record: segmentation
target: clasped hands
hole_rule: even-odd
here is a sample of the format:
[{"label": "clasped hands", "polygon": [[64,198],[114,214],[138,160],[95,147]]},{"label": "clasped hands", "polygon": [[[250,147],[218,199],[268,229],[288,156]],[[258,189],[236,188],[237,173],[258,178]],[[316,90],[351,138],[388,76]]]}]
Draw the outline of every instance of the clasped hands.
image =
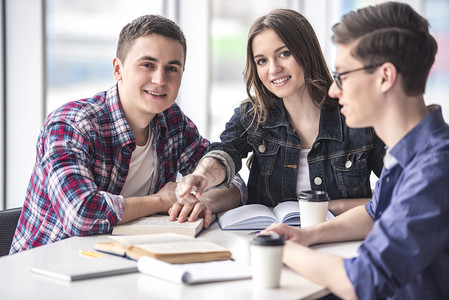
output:
[{"label": "clasped hands", "polygon": [[208,180],[202,175],[190,174],[183,177],[175,189],[176,197],[176,201],[168,211],[171,221],[177,220],[181,223],[187,221],[193,222],[199,217],[204,217],[204,223],[203,227],[205,228],[209,227],[212,217],[212,212],[207,203],[208,203],[207,194],[205,194],[208,184]]}]

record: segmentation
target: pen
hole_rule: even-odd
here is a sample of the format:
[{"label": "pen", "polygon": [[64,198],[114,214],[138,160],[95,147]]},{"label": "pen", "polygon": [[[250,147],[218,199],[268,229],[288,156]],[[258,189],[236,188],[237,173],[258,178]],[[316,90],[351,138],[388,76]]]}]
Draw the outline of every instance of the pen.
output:
[{"label": "pen", "polygon": [[95,257],[101,257],[105,255],[103,254],[98,252],[92,251],[79,250],[79,253],[86,256]]},{"label": "pen", "polygon": [[247,234],[249,235],[255,235],[261,232],[262,231],[258,230],[256,231],[254,231]]}]

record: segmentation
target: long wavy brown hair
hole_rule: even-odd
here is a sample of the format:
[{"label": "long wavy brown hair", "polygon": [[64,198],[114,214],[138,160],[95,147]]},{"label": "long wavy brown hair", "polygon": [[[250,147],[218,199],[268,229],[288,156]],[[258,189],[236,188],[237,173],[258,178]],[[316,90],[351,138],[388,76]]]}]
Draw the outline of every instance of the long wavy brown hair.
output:
[{"label": "long wavy brown hair", "polygon": [[253,117],[250,126],[256,121],[257,126],[266,122],[269,110],[275,100],[276,96],[272,93],[264,86],[257,73],[257,68],[252,47],[253,40],[259,34],[270,29],[274,31],[285,44],[297,62],[302,68],[304,72],[304,79],[308,91],[315,104],[320,108],[325,104],[335,105],[338,102],[332,100],[328,97],[327,92],[332,82],[332,78],[329,71],[316,35],[312,27],[305,17],[296,11],[289,9],[276,9],[266,15],[259,18],[255,21],[249,31],[247,45],[247,56],[244,74],[246,85],[246,89],[248,97],[247,101],[251,102],[252,106],[249,112]]}]

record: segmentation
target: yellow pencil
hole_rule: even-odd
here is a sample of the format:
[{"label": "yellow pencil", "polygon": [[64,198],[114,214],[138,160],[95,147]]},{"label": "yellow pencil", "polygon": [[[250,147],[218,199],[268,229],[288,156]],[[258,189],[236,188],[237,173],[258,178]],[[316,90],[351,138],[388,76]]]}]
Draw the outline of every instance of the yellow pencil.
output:
[{"label": "yellow pencil", "polygon": [[104,254],[97,252],[93,251],[79,250],[79,252],[80,254],[92,257],[100,257],[105,256]]}]

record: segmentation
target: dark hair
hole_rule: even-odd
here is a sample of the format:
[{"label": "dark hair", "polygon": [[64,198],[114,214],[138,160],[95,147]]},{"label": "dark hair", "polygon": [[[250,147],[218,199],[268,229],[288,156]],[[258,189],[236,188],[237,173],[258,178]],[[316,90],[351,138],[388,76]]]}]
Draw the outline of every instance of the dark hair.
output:
[{"label": "dark hair", "polygon": [[[253,23],[248,35],[246,64],[244,74],[248,99],[252,104],[253,120],[259,124],[265,122],[270,108],[276,96],[265,87],[258,76],[252,45],[254,39],[258,34],[270,29],[276,33],[284,43],[297,62],[302,68],[304,72],[304,78],[307,89],[311,97],[317,106],[320,107],[324,104],[336,104],[336,101],[331,101],[327,94],[328,89],[332,83],[332,78],[327,67],[318,39],[312,27],[305,17],[296,11],[288,9],[276,9],[266,15],[259,18]],[[255,95],[251,95],[254,88]]]},{"label": "dark hair", "polygon": [[403,90],[409,96],[424,94],[427,78],[434,60],[437,49],[437,44],[434,38],[430,35],[428,22],[407,4],[395,2],[388,2],[379,5],[366,7],[349,13],[343,16],[340,23],[335,24],[332,28],[333,32],[332,41],[338,44],[349,44],[358,41],[353,50],[352,55],[366,65],[391,62],[402,76],[403,80]]},{"label": "dark hair", "polygon": [[184,60],[186,57],[187,48],[185,36],[179,26],[171,20],[165,17],[158,15],[144,15],[134,20],[125,26],[123,28],[120,33],[116,52],[116,56],[124,63],[129,50],[136,39],[152,34],[157,34],[174,39],[182,45],[184,52]]}]

